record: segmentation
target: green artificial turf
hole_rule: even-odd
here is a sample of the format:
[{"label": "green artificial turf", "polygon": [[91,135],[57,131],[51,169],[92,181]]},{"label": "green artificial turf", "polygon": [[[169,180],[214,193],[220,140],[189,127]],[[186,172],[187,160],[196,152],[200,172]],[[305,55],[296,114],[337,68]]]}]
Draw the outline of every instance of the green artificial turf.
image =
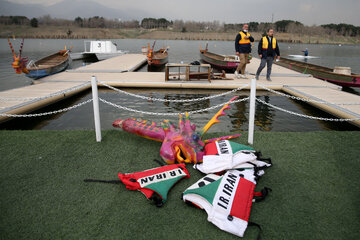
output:
[{"label": "green artificial turf", "polygon": [[[161,209],[154,205],[140,192],[127,190],[123,184],[84,183],[83,178],[117,179],[117,172],[127,173],[140,171],[159,166],[153,159],[159,159],[160,143],[115,130],[103,131],[103,141],[97,144],[94,131],[0,131],[0,239],[217,239],[237,239],[239,238],[221,230],[209,222],[205,211],[187,205],[180,200],[181,192],[204,175],[187,165],[191,178],[181,180],[170,192],[166,203]],[[255,132],[254,148],[262,151],[264,157],[272,157],[274,166],[268,169],[257,185],[257,191],[266,186],[273,189],[268,198],[261,202],[253,204],[250,220],[262,225],[262,239],[360,239],[360,197],[359,192],[360,132],[324,132],[285,133],[273,132]],[[248,227],[244,239],[255,239],[259,230],[254,227]],[[234,141],[245,144],[247,139],[246,135]],[[209,134],[211,138],[221,134]]]}]

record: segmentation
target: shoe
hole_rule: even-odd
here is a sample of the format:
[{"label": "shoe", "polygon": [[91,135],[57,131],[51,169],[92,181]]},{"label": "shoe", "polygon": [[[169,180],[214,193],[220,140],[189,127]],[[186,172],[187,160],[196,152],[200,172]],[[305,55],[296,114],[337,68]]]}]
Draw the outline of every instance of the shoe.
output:
[{"label": "shoe", "polygon": [[259,80],[259,75],[256,75],[255,78],[257,80]]},{"label": "shoe", "polygon": [[235,77],[239,79],[240,77],[238,71],[235,71],[234,73]]},{"label": "shoe", "polygon": [[267,78],[267,81],[272,81],[271,78]]},{"label": "shoe", "polygon": [[240,74],[240,78],[245,79],[247,79],[247,76],[244,74]]}]

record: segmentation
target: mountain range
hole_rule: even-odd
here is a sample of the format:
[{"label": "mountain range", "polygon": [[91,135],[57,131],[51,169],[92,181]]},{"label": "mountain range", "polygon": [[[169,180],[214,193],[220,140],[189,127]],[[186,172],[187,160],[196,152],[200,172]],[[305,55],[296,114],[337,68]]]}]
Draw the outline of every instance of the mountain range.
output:
[{"label": "mountain range", "polygon": [[145,17],[149,17],[149,14],[143,11],[128,9],[118,9],[107,7],[103,5],[90,0],[65,0],[50,6],[46,6],[38,4],[23,4],[15,3],[4,0],[0,0],[0,15],[5,16],[25,16],[29,18],[38,17],[46,15],[49,15],[54,18],[74,19],[79,16],[79,17],[86,18],[97,16],[103,17],[109,19],[113,19],[113,18],[125,20],[140,20]]}]

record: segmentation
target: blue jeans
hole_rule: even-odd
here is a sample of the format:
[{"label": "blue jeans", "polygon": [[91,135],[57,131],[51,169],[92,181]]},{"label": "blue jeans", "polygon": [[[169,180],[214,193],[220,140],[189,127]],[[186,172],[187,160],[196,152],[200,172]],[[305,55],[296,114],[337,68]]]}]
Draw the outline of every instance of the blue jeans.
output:
[{"label": "blue jeans", "polygon": [[256,76],[259,76],[261,72],[267,63],[267,71],[266,78],[268,79],[270,78],[272,66],[274,58],[273,56],[269,56],[265,58],[263,58],[262,57],[261,62],[259,67],[256,73]]}]

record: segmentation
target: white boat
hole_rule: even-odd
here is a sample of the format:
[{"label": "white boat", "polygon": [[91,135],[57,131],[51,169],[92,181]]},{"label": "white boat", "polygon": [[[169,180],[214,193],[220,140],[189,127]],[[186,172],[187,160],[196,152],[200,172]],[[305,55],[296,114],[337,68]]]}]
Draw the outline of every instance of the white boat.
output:
[{"label": "white boat", "polygon": [[111,41],[107,40],[106,41],[100,40],[85,40],[84,43],[84,47],[85,51],[80,53],[70,53],[70,58],[71,56],[72,60],[76,60],[93,57],[96,56],[99,61],[118,56],[128,53],[128,51],[118,50],[116,44]]}]

